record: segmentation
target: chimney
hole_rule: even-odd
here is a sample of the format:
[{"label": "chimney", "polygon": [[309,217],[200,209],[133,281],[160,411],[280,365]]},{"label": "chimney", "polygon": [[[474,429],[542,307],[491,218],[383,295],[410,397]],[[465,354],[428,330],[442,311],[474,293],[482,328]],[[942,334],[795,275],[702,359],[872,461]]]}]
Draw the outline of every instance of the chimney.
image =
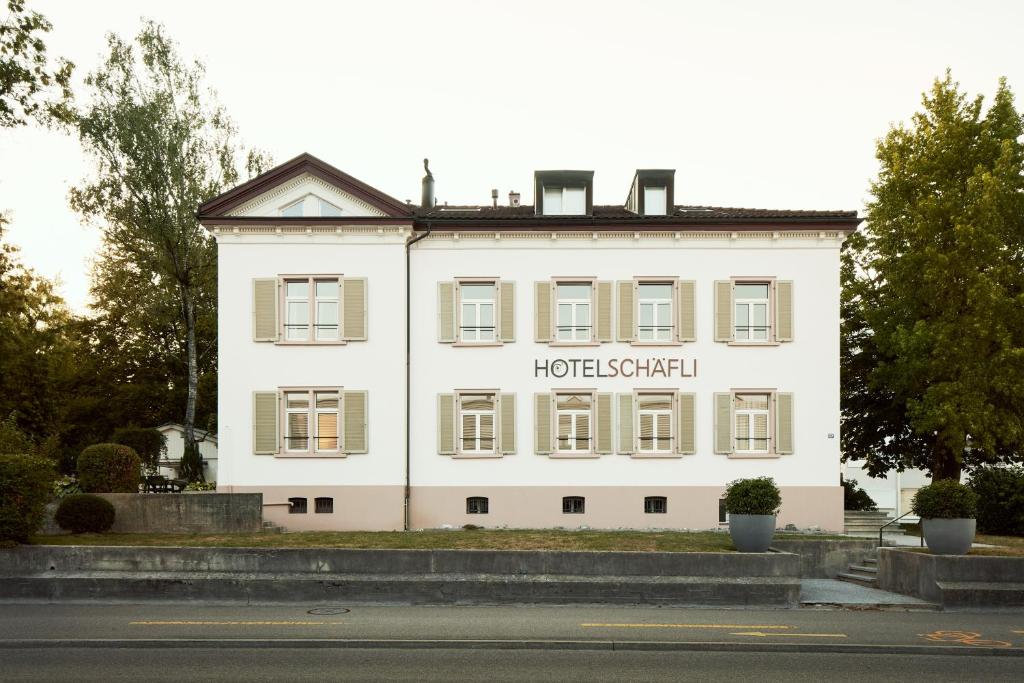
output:
[{"label": "chimney", "polygon": [[434,191],[434,178],[429,169],[429,160],[424,158],[424,166],[426,173],[422,180],[421,208],[425,209],[429,209],[433,208],[435,204]]},{"label": "chimney", "polygon": [[511,191],[509,193],[509,207],[519,207],[521,200],[521,196],[519,192]]},{"label": "chimney", "polygon": [[493,208],[497,208],[498,204],[498,196],[499,194],[498,189],[492,189],[491,192],[492,204]]}]

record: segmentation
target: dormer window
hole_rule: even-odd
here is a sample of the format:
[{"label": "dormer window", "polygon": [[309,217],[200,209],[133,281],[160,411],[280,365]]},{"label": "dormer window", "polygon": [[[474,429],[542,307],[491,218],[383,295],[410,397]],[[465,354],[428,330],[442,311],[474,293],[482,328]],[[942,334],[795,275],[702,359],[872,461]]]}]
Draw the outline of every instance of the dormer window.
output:
[{"label": "dormer window", "polygon": [[317,196],[310,194],[281,208],[279,213],[283,217],[301,217],[308,216],[331,217],[338,217],[342,216],[342,212],[341,208]]},{"label": "dormer window", "polygon": [[543,205],[544,215],[586,215],[586,189],[582,187],[544,187],[544,201]]},{"label": "dormer window", "polygon": [[644,186],[644,215],[659,216],[667,215],[667,188],[663,186]]},{"label": "dormer window", "polygon": [[585,216],[592,214],[593,200],[592,194],[593,182],[593,171],[565,170],[563,171],[535,171],[535,210],[538,215],[549,216]]},{"label": "dormer window", "polygon": [[644,216],[666,216],[674,211],[674,170],[668,169],[637,169],[626,202],[626,209],[632,213]]}]

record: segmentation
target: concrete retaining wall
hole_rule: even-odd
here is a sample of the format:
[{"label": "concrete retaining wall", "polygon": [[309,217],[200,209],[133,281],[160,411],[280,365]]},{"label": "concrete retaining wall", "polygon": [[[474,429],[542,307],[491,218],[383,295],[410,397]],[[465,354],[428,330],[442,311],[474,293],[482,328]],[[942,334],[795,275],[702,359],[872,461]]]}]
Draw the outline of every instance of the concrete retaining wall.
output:
[{"label": "concrete retaining wall", "polygon": [[875,553],[877,541],[873,539],[851,539],[835,540],[813,539],[792,539],[776,538],[772,544],[772,548],[782,551],[796,554],[801,557],[801,577],[806,578],[835,578],[839,573],[848,571],[849,564],[858,564]]},{"label": "concrete retaining wall", "polygon": [[[115,522],[110,531],[114,533],[209,533],[254,532],[262,529],[262,493],[231,493],[197,492],[193,493],[109,493],[95,494],[110,501],[115,509]],[[52,518],[56,506],[48,507],[47,518],[42,528],[42,533],[61,533]]]},{"label": "concrete retaining wall", "polygon": [[878,588],[913,596],[939,604],[946,608],[997,607],[1024,607],[1024,557],[970,556],[948,556],[891,548],[880,548],[878,555]]}]

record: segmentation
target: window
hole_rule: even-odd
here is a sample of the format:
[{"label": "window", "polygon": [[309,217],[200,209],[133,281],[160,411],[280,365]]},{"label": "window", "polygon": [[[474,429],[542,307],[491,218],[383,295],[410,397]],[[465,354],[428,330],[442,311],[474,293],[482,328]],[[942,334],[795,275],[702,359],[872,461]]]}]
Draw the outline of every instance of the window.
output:
[{"label": "window", "polygon": [[496,338],[495,313],[497,289],[494,282],[488,283],[463,283],[459,285],[460,305],[460,319],[459,340],[465,342],[494,342]]},{"label": "window", "polygon": [[304,214],[304,199],[301,199],[281,209],[281,217],[302,217]]},{"label": "window", "polygon": [[580,496],[567,496],[562,498],[562,510],[563,514],[584,514],[585,508],[585,498]]},{"label": "window", "polygon": [[339,278],[289,278],[284,280],[285,313],[284,318],[284,340],[294,342],[337,342],[340,338],[339,311]]},{"label": "window", "polygon": [[327,497],[317,497],[315,500],[315,513],[322,514],[329,514],[333,513],[333,498]]},{"label": "window", "polygon": [[543,207],[544,215],[586,215],[586,187],[544,187]]},{"label": "window", "polygon": [[638,341],[672,342],[673,332],[672,306],[673,302],[673,283],[666,283],[643,282],[638,285]]},{"label": "window", "polygon": [[289,514],[307,514],[307,499],[303,497],[295,497],[293,498],[289,498]]},{"label": "window", "polygon": [[[336,453],[339,449],[339,392],[335,390],[324,390],[304,391],[288,391],[284,392],[285,417],[284,451],[292,453]],[[314,428],[312,435],[310,428],[311,424]]]},{"label": "window", "polygon": [[733,404],[735,419],[735,437],[736,441],[735,452],[740,453],[768,453],[770,436],[769,429],[769,394],[736,393],[733,398]]},{"label": "window", "polygon": [[342,215],[341,208],[313,194],[308,194],[300,199],[279,209],[281,217],[300,217],[307,216],[338,217]]},{"label": "window", "polygon": [[592,412],[593,398],[591,394],[556,394],[557,438],[557,451],[565,453],[587,453],[592,452]]},{"label": "window", "polygon": [[460,452],[467,454],[490,454],[495,452],[495,446],[496,398],[494,394],[467,394],[458,395],[459,404],[460,434]]},{"label": "window", "polygon": [[319,215],[323,217],[337,217],[342,215],[341,209],[335,205],[322,199],[318,198]]},{"label": "window", "polygon": [[644,186],[644,215],[667,215],[667,191],[666,187],[648,186]]},{"label": "window", "polygon": [[467,514],[488,514],[488,509],[489,501],[487,497],[468,497],[466,500],[466,510]]},{"label": "window", "polygon": [[720,525],[728,524],[729,520],[725,499],[721,498],[718,502],[718,520]]},{"label": "window", "polygon": [[667,498],[663,496],[649,496],[644,498],[644,510],[645,514],[667,514]]},{"label": "window", "polygon": [[734,336],[736,341],[768,341],[769,337],[768,310],[769,306],[769,293],[770,287],[768,283],[736,282],[734,290],[735,322]]},{"label": "window", "polygon": [[578,283],[556,283],[556,311],[557,329],[556,340],[561,341],[581,341],[588,342],[592,340],[592,309],[593,287],[591,283],[576,282]]},{"label": "window", "polygon": [[638,451],[646,453],[672,452],[673,394],[640,393],[637,398],[639,431],[639,438]]}]

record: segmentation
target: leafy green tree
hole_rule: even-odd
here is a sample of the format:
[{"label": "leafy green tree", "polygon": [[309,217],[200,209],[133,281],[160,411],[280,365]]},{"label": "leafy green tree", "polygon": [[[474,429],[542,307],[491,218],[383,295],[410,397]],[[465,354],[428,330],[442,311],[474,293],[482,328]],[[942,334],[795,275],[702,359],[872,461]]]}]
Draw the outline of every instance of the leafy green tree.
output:
[{"label": "leafy green tree", "polygon": [[[197,205],[239,182],[242,157],[250,175],[259,172],[268,162],[261,154],[241,150],[234,125],[203,82],[204,70],[198,62],[186,63],[160,25],[147,21],[132,42],[108,35],[109,53],[103,64],[86,78],[90,101],[69,118],[95,168],[93,175],[71,191],[72,206],[101,229],[104,242],[92,288],[100,338],[134,365],[123,370],[131,377],[148,372],[163,374],[165,392],[182,399],[175,419],[184,425],[186,443],[193,443],[201,375],[216,372],[216,245],[195,219]],[[131,422],[152,423],[136,416]]]},{"label": "leafy green tree", "polygon": [[922,107],[909,125],[896,125],[876,144],[880,173],[871,186],[866,229],[850,238],[843,251],[842,354],[843,445],[845,457],[865,458],[873,476],[892,468],[922,467],[938,479],[958,479],[962,470],[990,463],[1020,462],[1024,448],[1024,264],[1024,122],[1004,79],[986,111],[982,96],[968,98],[948,73],[923,96]]},{"label": "leafy green tree", "polygon": [[45,118],[51,115],[61,118],[71,97],[70,80],[74,65],[61,58],[51,68],[42,35],[52,30],[52,24],[38,12],[26,10],[24,0],[7,0],[8,15],[0,24],[0,128],[10,128],[25,124],[28,117]]}]

